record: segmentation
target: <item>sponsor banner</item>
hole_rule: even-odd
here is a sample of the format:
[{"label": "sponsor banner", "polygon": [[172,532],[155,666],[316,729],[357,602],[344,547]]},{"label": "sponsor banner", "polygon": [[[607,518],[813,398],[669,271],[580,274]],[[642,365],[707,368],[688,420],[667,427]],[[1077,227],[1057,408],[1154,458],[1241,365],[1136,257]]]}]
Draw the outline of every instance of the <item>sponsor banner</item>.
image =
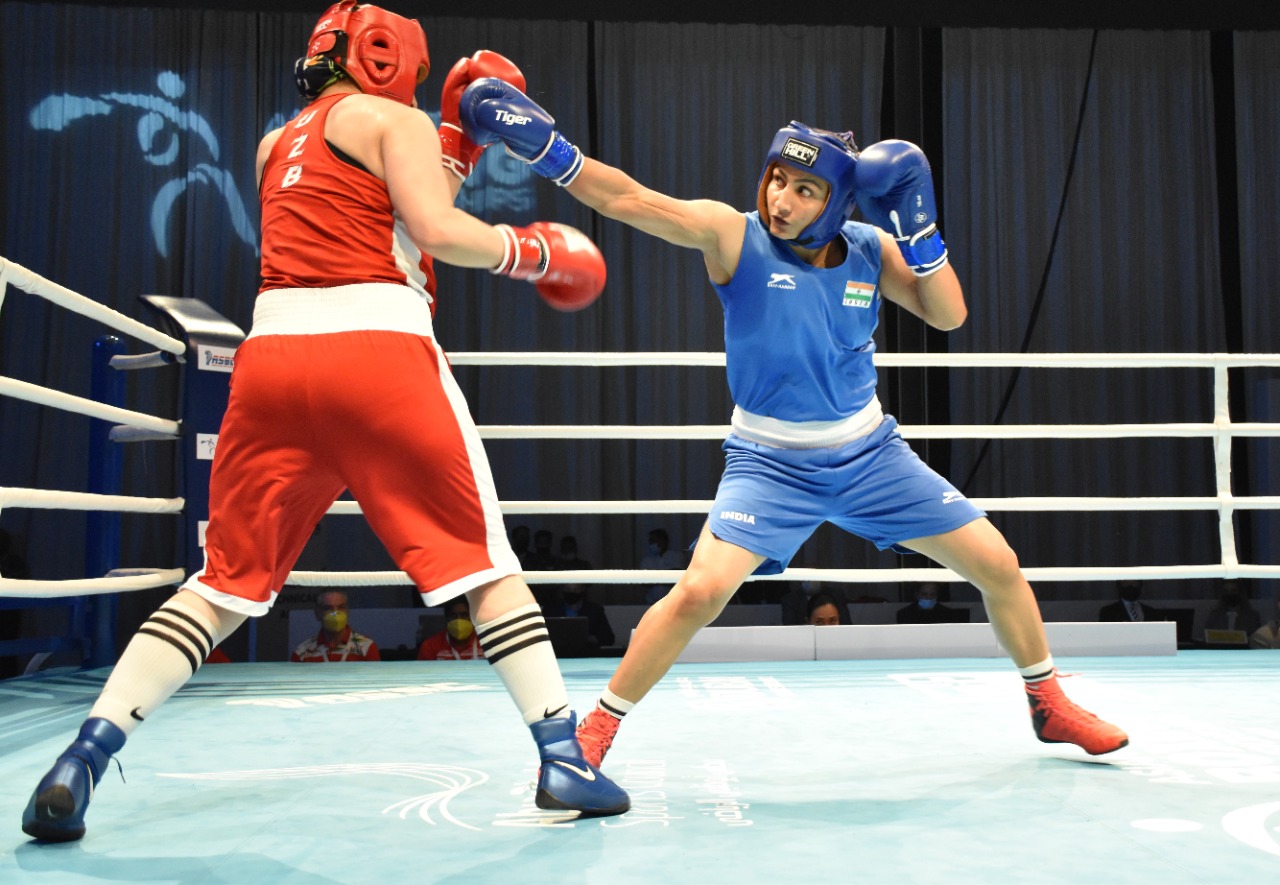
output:
[{"label": "sponsor banner", "polygon": [[196,433],[196,456],[198,460],[213,460],[215,454],[218,437],[218,434],[200,433]]},{"label": "sponsor banner", "polygon": [[213,371],[229,373],[233,371],[235,348],[206,345],[197,345],[197,369],[204,371]]}]

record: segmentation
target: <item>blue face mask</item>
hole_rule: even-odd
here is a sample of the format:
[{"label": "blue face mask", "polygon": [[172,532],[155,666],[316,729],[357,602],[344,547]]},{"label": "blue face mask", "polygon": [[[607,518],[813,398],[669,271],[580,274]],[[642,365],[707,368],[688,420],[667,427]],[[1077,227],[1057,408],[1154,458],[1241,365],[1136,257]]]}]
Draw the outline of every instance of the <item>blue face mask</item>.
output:
[{"label": "blue face mask", "polygon": [[932,609],[936,603],[936,599],[928,598],[922,598],[917,601],[920,608],[925,610]]}]

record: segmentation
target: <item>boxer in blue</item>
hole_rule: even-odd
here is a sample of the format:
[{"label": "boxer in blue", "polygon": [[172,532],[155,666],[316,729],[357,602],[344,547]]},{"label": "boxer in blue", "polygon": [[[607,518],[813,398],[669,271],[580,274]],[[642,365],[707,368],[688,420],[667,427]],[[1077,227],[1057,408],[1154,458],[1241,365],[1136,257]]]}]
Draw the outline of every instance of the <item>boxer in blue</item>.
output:
[{"label": "boxer in blue", "polygon": [[[648,610],[600,701],[578,730],[586,757],[596,765],[604,758],[626,713],[659,681],[699,629],[711,622],[750,574],[780,572],[818,526],[828,521],[879,546],[922,553],[980,588],[993,629],[1023,676],[1035,734],[1046,743],[1074,743],[1095,756],[1127,745],[1127,734],[1072,703],[1060,689],[1035,596],[1006,540],[979,509],[915,455],[877,401],[873,334],[883,298],[941,330],[956,329],[967,317],[964,295],[938,230],[930,166],[921,149],[905,141],[885,140],[859,152],[850,133],[827,132],[794,121],[776,134],[765,160],[755,211],[744,213],[719,201],[675,199],[644,187],[620,170],[586,157],[557,131],[548,113],[510,84],[488,77],[471,84],[461,99],[461,126],[477,144],[497,142],[597,212],[674,244],[701,251],[711,283],[723,305],[728,379],[735,404],[724,475],[689,566],[671,592]],[[869,224],[850,221],[855,204]]]}]

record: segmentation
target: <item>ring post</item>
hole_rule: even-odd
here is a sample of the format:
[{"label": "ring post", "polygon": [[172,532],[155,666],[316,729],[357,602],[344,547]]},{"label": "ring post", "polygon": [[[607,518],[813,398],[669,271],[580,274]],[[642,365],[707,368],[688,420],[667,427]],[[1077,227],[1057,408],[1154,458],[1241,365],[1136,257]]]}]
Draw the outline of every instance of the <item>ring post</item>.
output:
[{"label": "ring post", "polygon": [[174,330],[172,335],[186,343],[179,404],[181,456],[178,460],[179,487],[185,500],[182,515],[182,551],[184,566],[189,574],[201,570],[204,564],[203,545],[204,531],[208,518],[210,473],[220,427],[229,400],[229,386],[235,351],[246,335],[240,328],[198,299],[144,294],[142,300],[163,315]]},{"label": "ring post", "polygon": [[[115,660],[115,625],[118,607],[118,594],[102,594],[96,596],[79,598],[74,618],[85,631],[81,634],[87,643],[86,666],[93,668],[110,666]],[[88,489],[90,493],[117,494],[121,493],[123,471],[121,449],[110,438],[112,423],[99,419],[92,419],[90,428]],[[90,511],[87,516],[86,573],[92,577],[102,577],[119,565],[121,528],[120,513],[108,511]],[[91,396],[95,401],[119,407],[124,407],[124,378],[110,364],[112,357],[125,353],[124,341],[114,335],[102,335],[94,343],[91,373]]]}]

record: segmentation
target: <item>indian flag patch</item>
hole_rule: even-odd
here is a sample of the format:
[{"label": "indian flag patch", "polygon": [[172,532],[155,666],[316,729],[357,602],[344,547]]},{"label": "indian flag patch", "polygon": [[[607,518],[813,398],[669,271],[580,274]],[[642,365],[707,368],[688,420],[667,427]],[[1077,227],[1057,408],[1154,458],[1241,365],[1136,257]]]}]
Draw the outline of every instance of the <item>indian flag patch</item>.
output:
[{"label": "indian flag patch", "polygon": [[848,307],[866,308],[871,306],[875,289],[875,284],[848,280],[843,296],[843,306]]}]

